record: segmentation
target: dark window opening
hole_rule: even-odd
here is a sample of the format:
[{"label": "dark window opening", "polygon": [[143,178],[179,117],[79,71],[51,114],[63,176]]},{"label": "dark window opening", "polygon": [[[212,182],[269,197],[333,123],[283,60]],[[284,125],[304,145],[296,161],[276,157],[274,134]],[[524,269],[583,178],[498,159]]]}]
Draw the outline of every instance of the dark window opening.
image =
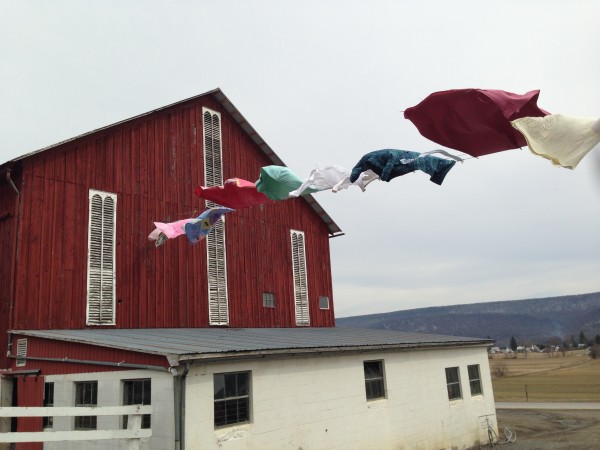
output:
[{"label": "dark window opening", "polygon": [[459,368],[457,367],[445,368],[446,375],[448,396],[450,400],[458,399],[462,398],[460,384]]},{"label": "dark window opening", "polygon": [[238,372],[230,373],[214,374],[214,422],[216,427],[224,426],[239,423],[249,422],[250,418],[250,372]]},{"label": "dark window opening", "polygon": [[[75,383],[76,390],[75,397],[75,406],[80,407],[84,407],[97,406],[98,385],[97,381],[91,381],[89,382],[79,382]],[[74,428],[77,430],[95,430],[97,427],[97,416],[79,416],[75,418]]]},{"label": "dark window opening", "polygon": [[[54,383],[50,382],[46,382],[44,384],[44,388],[43,407],[54,407]],[[43,424],[43,428],[53,428],[53,417],[42,417]]]},{"label": "dark window opening", "polygon": [[471,395],[473,396],[482,394],[482,388],[480,376],[480,372],[479,365],[468,365],[468,371],[470,387]]},{"label": "dark window opening", "polygon": [[367,400],[379,399],[385,397],[385,390],[383,366],[383,361],[364,361],[364,370],[366,394]]},{"label": "dark window opening", "polygon": [[[123,405],[151,405],[151,379],[141,379],[139,380],[123,380]],[[143,414],[142,419],[141,428],[146,429],[151,428],[151,414]],[[128,423],[128,416],[123,416],[123,428],[127,429]]]}]

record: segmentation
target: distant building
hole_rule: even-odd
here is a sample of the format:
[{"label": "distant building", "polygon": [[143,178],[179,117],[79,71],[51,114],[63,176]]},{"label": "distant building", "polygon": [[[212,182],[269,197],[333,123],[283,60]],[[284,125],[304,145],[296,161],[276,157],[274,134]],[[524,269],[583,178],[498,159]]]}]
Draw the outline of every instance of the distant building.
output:
[{"label": "distant building", "polygon": [[[343,449],[406,448],[465,449],[487,440],[484,417],[496,427],[495,410],[487,353],[490,340],[394,332],[335,328],[328,240],[342,231],[311,195],[232,212],[203,242],[191,247],[182,237],[157,249],[147,238],[154,221],[172,221],[197,215],[207,205],[192,195],[197,185],[218,185],[228,178],[238,177],[254,181],[263,165],[283,164],[223,93],[217,89],[0,164],[0,225],[2,256],[0,263],[0,349],[0,407],[152,405],[152,414],[143,418],[142,425],[152,436],[141,441],[141,448],[166,450],[268,448]],[[121,416],[19,417],[15,433],[81,430],[120,430],[128,425]],[[101,442],[46,442],[44,449],[124,449],[130,442],[114,439]],[[15,449],[41,449],[42,443],[16,443]],[[0,437],[10,431],[10,421],[0,421]]]}]

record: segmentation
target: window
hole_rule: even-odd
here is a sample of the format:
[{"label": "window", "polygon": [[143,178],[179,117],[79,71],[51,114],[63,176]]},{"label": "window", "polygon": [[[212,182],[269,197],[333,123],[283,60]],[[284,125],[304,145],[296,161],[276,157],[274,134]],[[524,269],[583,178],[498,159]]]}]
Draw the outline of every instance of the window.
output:
[{"label": "window", "polygon": [[459,368],[457,367],[445,368],[447,384],[448,396],[450,400],[458,399],[462,398],[460,384]]},{"label": "window", "polygon": [[87,325],[115,325],[115,283],[116,205],[117,199],[116,195],[100,191],[90,190],[89,195],[88,263],[87,302],[87,316],[86,321]]},{"label": "window", "polygon": [[384,381],[383,362],[381,361],[364,361],[364,370],[366,394],[367,401],[386,397],[385,396],[385,388]]},{"label": "window", "polygon": [[274,308],[275,306],[275,293],[263,292],[263,306],[269,308]]},{"label": "window", "polygon": [[[87,382],[79,382],[75,383],[76,392],[75,393],[75,406],[80,407],[88,407],[97,405],[97,400],[98,386],[97,381],[91,381]],[[97,416],[80,416],[75,418],[74,428],[77,430],[95,430],[97,425]]]},{"label": "window", "polygon": [[[226,262],[225,239],[225,217],[222,217],[206,237],[207,255],[208,288],[209,318],[210,325],[229,325]],[[203,108],[204,167],[205,186],[218,186],[223,184],[222,152],[221,139],[221,115],[217,112]],[[214,202],[206,201],[206,208],[217,206]]]},{"label": "window", "polygon": [[326,296],[320,296],[319,299],[319,308],[322,309],[329,309],[329,298]]},{"label": "window", "polygon": [[216,427],[247,422],[250,420],[250,372],[238,372],[234,373],[228,373],[214,374],[214,422]]},{"label": "window", "polygon": [[[54,383],[50,382],[46,382],[44,385],[44,390],[43,407],[54,407]],[[43,427],[44,429],[53,427],[53,417],[43,417]]]},{"label": "window", "polygon": [[293,271],[294,295],[296,322],[296,326],[310,326],[308,294],[306,265],[305,256],[304,233],[300,231],[291,230],[292,267]]},{"label": "window", "polygon": [[470,387],[471,395],[473,396],[482,394],[482,390],[479,365],[468,365],[468,371]]},{"label": "window", "polygon": [[17,342],[17,353],[16,366],[18,367],[22,367],[26,366],[27,346],[27,340],[26,338],[24,339],[18,339]]},{"label": "window", "polygon": [[[123,380],[123,405],[151,405],[151,379],[141,379],[139,380]],[[144,414],[142,417],[142,428],[147,429],[151,428],[151,414]],[[123,416],[123,428],[127,429],[128,421],[128,416]]]}]

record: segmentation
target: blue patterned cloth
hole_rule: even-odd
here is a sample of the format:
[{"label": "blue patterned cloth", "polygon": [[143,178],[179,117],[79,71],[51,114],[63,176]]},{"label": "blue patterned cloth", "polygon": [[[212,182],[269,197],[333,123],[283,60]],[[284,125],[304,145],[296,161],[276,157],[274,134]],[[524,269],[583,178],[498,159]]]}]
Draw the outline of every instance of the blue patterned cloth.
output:
[{"label": "blue patterned cloth", "polygon": [[385,149],[366,153],[353,168],[350,177],[350,182],[355,182],[361,173],[369,169],[379,175],[381,180],[387,182],[396,177],[419,170],[424,172],[431,176],[430,180],[436,184],[441,185],[445,177],[451,168],[455,165],[456,161],[404,150]]},{"label": "blue patterned cloth", "polygon": [[184,225],[184,230],[187,237],[191,244],[196,244],[207,236],[216,223],[220,220],[223,215],[229,212],[235,211],[234,209],[222,207],[217,207],[215,208],[211,208],[203,212],[201,215]]}]

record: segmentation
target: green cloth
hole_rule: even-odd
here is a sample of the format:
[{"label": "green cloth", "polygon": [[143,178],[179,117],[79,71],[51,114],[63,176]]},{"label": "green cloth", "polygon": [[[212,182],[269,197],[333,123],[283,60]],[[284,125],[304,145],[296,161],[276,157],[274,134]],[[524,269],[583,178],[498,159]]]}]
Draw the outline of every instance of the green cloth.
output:
[{"label": "green cloth", "polygon": [[[289,193],[299,188],[304,183],[301,179],[287,167],[283,166],[277,166],[273,165],[260,168],[260,176],[255,184],[258,192],[264,193],[270,200],[284,200],[289,198]],[[315,189],[308,189],[303,192],[303,195],[318,191]]]}]

